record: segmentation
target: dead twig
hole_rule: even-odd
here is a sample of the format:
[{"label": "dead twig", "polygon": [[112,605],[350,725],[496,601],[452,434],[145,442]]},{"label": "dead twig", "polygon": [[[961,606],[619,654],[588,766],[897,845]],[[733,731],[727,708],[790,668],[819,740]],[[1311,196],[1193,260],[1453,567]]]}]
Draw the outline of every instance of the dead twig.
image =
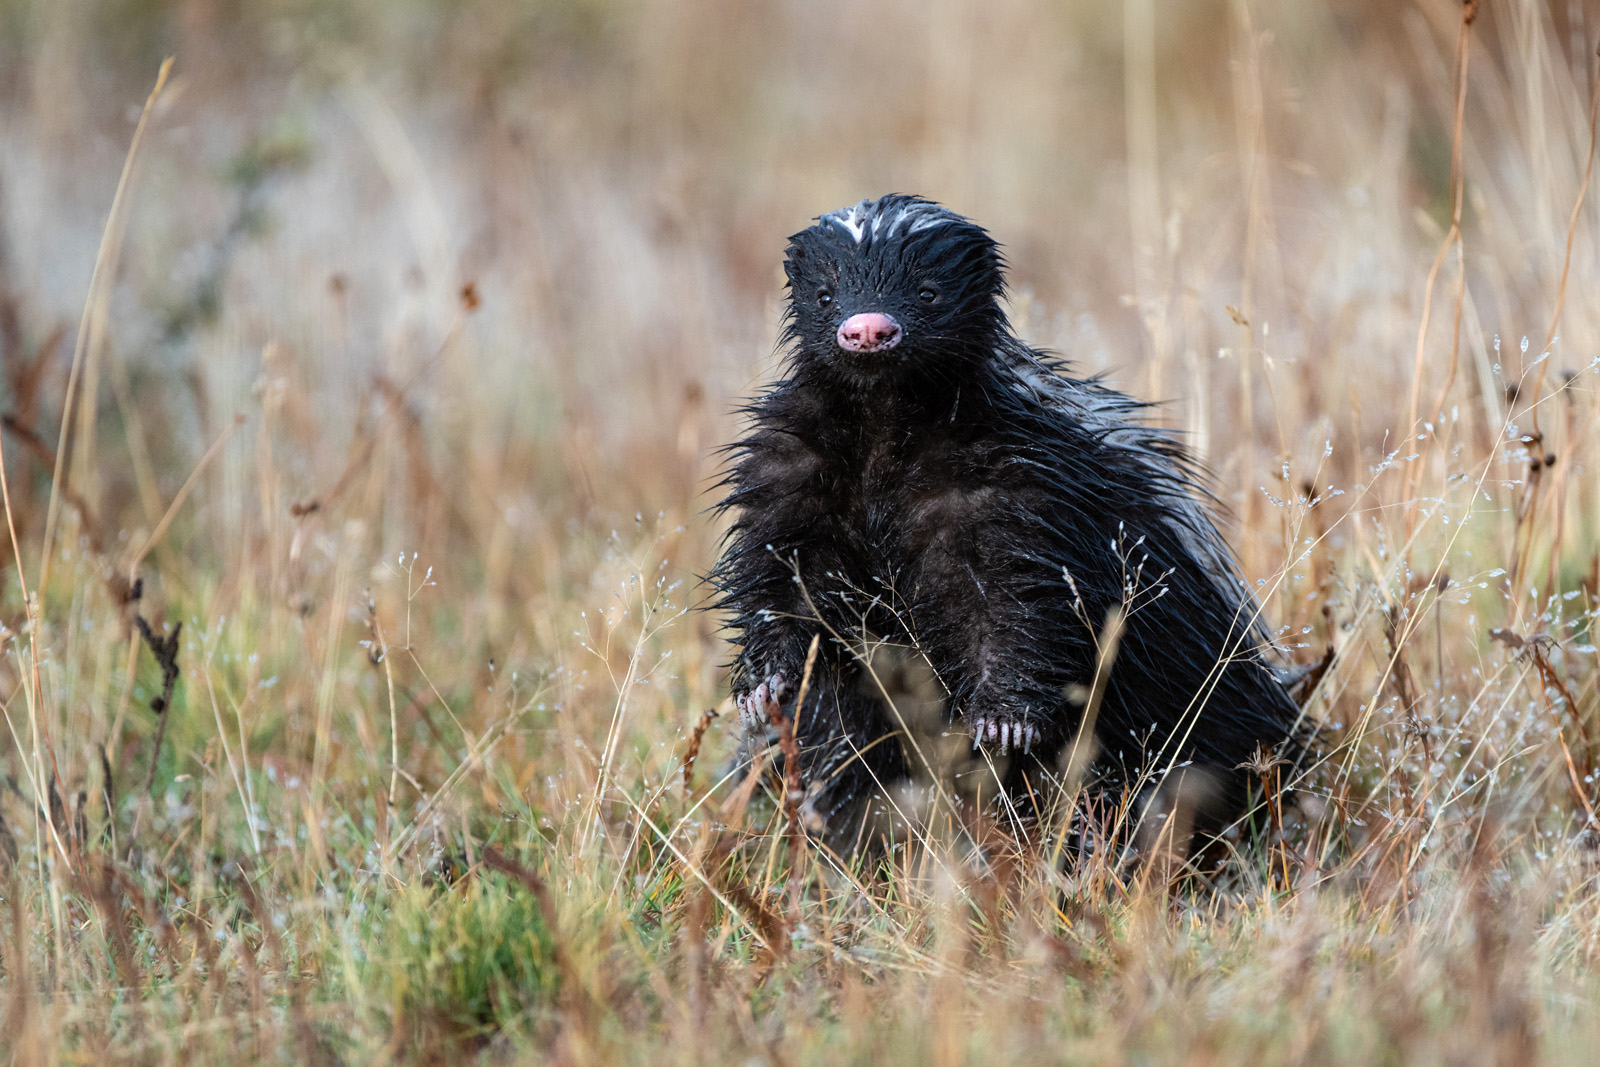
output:
[{"label": "dead twig", "polygon": [[161,668],[163,676],[162,693],[150,701],[151,710],[158,716],[159,724],[153,752],[142,792],[148,795],[152,786],[168,722],[170,706],[179,672],[177,660],[179,638],[183,625],[181,621],[175,624],[170,632],[158,637],[142,615],[135,615],[135,623],[144,641]]},{"label": "dead twig", "polygon": [[686,795],[692,795],[693,791],[692,783],[694,766],[703,742],[704,736],[711,723],[719,714],[716,708],[708,708],[699,718],[691,732],[684,759],[682,774],[683,778],[683,787]]}]

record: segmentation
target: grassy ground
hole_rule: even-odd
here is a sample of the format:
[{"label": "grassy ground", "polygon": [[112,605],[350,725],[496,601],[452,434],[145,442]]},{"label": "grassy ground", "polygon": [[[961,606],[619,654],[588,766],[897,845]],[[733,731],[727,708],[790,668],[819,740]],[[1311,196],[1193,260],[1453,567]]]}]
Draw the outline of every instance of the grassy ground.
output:
[{"label": "grassy ground", "polygon": [[[0,352],[7,532],[0,539],[0,897],[0,1047],[12,1062],[523,1062],[1591,1063],[1596,1045],[1600,721],[1600,444],[1596,437],[1600,212],[1589,167],[1599,20],[1583,5],[1487,2],[1467,32],[1455,2],[1002,4],[458,3],[6,1],[0,11]],[[1012,259],[1021,332],[1166,407],[1217,474],[1242,561],[1291,657],[1333,656],[1308,705],[1327,741],[1280,830],[1206,887],[1163,864],[1058,868],[1043,849],[975,851],[935,805],[919,842],[885,869],[860,869],[798,844],[769,785],[738,791],[723,779],[733,747],[715,620],[695,611],[718,536],[702,513],[733,405],[772,371],[782,239],[819,212],[892,188],[930,194],[990,225]],[[177,63],[140,114],[166,54]]]}]

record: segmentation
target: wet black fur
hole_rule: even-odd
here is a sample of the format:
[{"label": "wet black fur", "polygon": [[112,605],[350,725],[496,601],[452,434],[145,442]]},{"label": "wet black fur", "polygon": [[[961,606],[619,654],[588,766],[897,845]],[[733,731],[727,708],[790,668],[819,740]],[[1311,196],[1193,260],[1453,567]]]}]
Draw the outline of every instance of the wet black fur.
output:
[{"label": "wet black fur", "polygon": [[[788,678],[788,715],[812,635],[822,633],[822,652],[798,726],[806,782],[820,782],[811,807],[848,839],[866,800],[911,774],[913,756],[892,712],[867,678],[858,652],[864,637],[917,648],[949,694],[944,716],[957,730],[983,715],[1037,727],[1042,741],[1005,764],[1004,784],[1014,799],[1047,789],[1079,724],[1081,692],[1093,680],[1097,636],[1110,609],[1134,598],[1097,724],[1101,770],[1114,780],[1188,761],[1206,768],[1221,787],[1221,816],[1241,810],[1250,778],[1236,767],[1263,745],[1298,753],[1297,710],[1268,660],[1266,632],[1208,512],[1200,476],[1172,437],[1139,423],[1144,405],[1093,381],[1074,379],[1014,335],[1002,309],[1004,260],[984,229],[925,200],[892,195],[826,216],[791,239],[785,264],[789,282],[786,376],[747,406],[749,433],[733,445],[723,508],[733,522],[712,578],[739,650],[730,683],[743,696],[776,672]],[[845,318],[862,310],[890,313],[905,330],[901,343],[889,352],[852,354],[837,347],[834,333]],[[840,220],[854,213],[867,233],[859,244]]]}]

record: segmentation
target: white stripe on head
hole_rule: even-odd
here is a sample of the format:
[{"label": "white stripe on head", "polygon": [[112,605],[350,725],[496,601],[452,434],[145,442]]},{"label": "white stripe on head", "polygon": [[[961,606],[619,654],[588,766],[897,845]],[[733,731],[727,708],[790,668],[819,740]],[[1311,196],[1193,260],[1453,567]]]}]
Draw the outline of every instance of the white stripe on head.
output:
[{"label": "white stripe on head", "polygon": [[874,221],[874,233],[892,237],[900,229],[907,235],[954,221],[950,212],[935,204],[912,202],[904,205],[892,215],[880,217]]},{"label": "white stripe on head", "polygon": [[939,205],[923,201],[912,201],[902,204],[893,213],[881,214],[875,213],[876,202],[864,200],[854,205],[824,215],[821,220],[832,222],[844,229],[857,244],[861,244],[869,233],[875,238],[890,238],[901,232],[906,235],[955,221],[956,217]]},{"label": "white stripe on head", "polygon": [[869,201],[864,200],[852,206],[841,209],[823,216],[824,220],[831,220],[845,229],[856,243],[860,244],[865,238],[866,230],[865,224]]}]

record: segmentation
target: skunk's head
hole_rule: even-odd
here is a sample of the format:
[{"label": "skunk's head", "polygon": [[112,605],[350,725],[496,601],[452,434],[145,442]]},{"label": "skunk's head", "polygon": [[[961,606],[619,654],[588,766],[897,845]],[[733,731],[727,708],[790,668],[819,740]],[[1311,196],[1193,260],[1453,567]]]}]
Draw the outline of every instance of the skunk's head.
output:
[{"label": "skunk's head", "polygon": [[791,291],[786,334],[800,360],[819,360],[858,374],[877,374],[900,368],[948,371],[990,352],[1007,325],[998,301],[1004,290],[1003,261],[996,244],[981,227],[939,205],[919,197],[893,194],[822,215],[815,225],[791,237],[784,263]]}]

